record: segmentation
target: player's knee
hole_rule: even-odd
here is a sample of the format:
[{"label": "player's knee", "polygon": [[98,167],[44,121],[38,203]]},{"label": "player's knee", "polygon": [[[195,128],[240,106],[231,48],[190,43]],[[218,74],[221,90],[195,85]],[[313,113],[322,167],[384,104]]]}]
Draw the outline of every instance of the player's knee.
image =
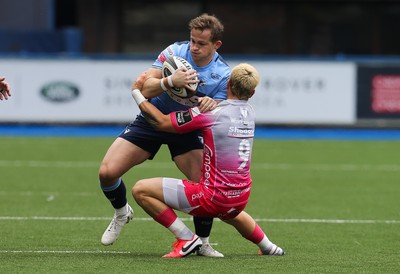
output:
[{"label": "player's knee", "polygon": [[99,176],[99,180],[102,185],[108,185],[112,183],[117,179],[119,178],[119,176],[115,176],[110,168],[106,163],[102,163],[99,169],[98,176]]},{"label": "player's knee", "polygon": [[143,198],[145,194],[145,189],[143,180],[140,180],[136,182],[136,183],[132,188],[131,193],[132,191],[132,195],[137,202],[139,202],[144,199]]}]

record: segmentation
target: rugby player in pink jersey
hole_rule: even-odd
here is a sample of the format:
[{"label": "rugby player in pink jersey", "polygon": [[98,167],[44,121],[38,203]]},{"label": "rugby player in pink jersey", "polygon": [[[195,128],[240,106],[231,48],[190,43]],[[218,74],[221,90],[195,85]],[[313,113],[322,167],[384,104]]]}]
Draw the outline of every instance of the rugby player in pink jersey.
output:
[{"label": "rugby player in pink jersey", "polygon": [[214,111],[202,112],[196,107],[183,111],[178,111],[165,115],[147,101],[140,91],[144,76],[140,76],[135,83],[132,94],[141,111],[152,126],[161,131],[176,133],[186,133],[195,130],[202,130],[204,141],[202,172],[200,183],[171,178],[153,178],[139,180],[132,189],[132,194],[137,203],[156,221],[171,231],[177,239],[173,251],[162,257],[169,258],[175,258],[184,257],[200,248],[202,243],[198,236],[189,229],[175,213],[174,209],[196,216],[205,217],[217,217],[225,222],[234,226],[243,237],[256,244],[260,249],[259,254],[266,255],[284,255],[284,251],[279,247],[271,242],[260,227],[251,216],[244,211],[249,198],[252,182],[250,171],[251,157],[255,126],[255,112],[247,100],[252,97],[259,82],[259,74],[254,67],[245,62],[233,68],[228,85],[227,99],[218,104]]}]

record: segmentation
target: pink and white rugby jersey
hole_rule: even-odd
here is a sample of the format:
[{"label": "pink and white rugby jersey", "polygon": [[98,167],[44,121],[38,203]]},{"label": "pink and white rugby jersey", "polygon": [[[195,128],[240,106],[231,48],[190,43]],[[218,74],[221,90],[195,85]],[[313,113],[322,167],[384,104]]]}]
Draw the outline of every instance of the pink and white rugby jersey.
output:
[{"label": "pink and white rugby jersey", "polygon": [[170,114],[175,128],[179,133],[184,133],[199,129],[202,130],[204,140],[202,176],[201,181],[205,196],[218,205],[227,206],[233,206],[246,203],[249,197],[252,182],[250,172],[250,167],[255,125],[255,114],[253,108],[247,101],[237,100],[225,100],[218,104],[217,109],[202,114],[197,107],[189,109],[188,111],[176,112]]}]

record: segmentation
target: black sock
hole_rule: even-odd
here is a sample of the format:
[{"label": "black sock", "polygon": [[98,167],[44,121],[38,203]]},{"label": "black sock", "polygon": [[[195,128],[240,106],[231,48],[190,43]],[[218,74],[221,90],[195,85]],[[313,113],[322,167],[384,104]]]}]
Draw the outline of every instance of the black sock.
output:
[{"label": "black sock", "polygon": [[205,217],[200,217],[194,216],[193,218],[195,229],[195,233],[200,237],[209,237],[211,232],[213,222],[213,218]]},{"label": "black sock", "polygon": [[106,196],[111,203],[114,208],[117,209],[121,208],[126,205],[127,201],[126,194],[126,188],[122,179],[120,179],[112,186],[107,187],[101,186],[101,187],[105,196]]}]

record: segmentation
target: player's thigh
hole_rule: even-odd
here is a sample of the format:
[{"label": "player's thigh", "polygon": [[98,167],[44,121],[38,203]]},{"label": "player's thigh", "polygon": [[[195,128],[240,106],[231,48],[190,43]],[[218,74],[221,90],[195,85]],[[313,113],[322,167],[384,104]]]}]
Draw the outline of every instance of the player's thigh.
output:
[{"label": "player's thigh", "polygon": [[143,162],[150,157],[150,153],[137,146],[130,142],[122,138],[117,138],[112,144],[107,151],[105,155],[101,164],[100,171],[100,176],[110,177],[117,178],[121,176],[131,168]]},{"label": "player's thigh", "polygon": [[186,180],[182,180],[173,178],[162,178],[163,197],[164,201],[170,207],[175,209],[186,213],[190,213],[195,207],[201,206],[197,203],[193,203],[193,199],[188,198],[194,195],[201,196],[199,193],[201,192],[200,188],[198,184],[192,183]]},{"label": "player's thigh", "polygon": [[164,202],[163,189],[163,178],[159,177],[155,177],[155,178],[142,179],[137,182],[133,187],[132,189],[132,193],[135,198],[135,199],[139,199],[139,200],[145,196],[154,198],[160,201]]},{"label": "player's thigh", "polygon": [[176,165],[179,169],[188,179],[192,181],[198,182],[200,181],[202,164],[202,150],[200,149],[195,149],[182,154],[178,155],[174,157],[174,161]]}]

